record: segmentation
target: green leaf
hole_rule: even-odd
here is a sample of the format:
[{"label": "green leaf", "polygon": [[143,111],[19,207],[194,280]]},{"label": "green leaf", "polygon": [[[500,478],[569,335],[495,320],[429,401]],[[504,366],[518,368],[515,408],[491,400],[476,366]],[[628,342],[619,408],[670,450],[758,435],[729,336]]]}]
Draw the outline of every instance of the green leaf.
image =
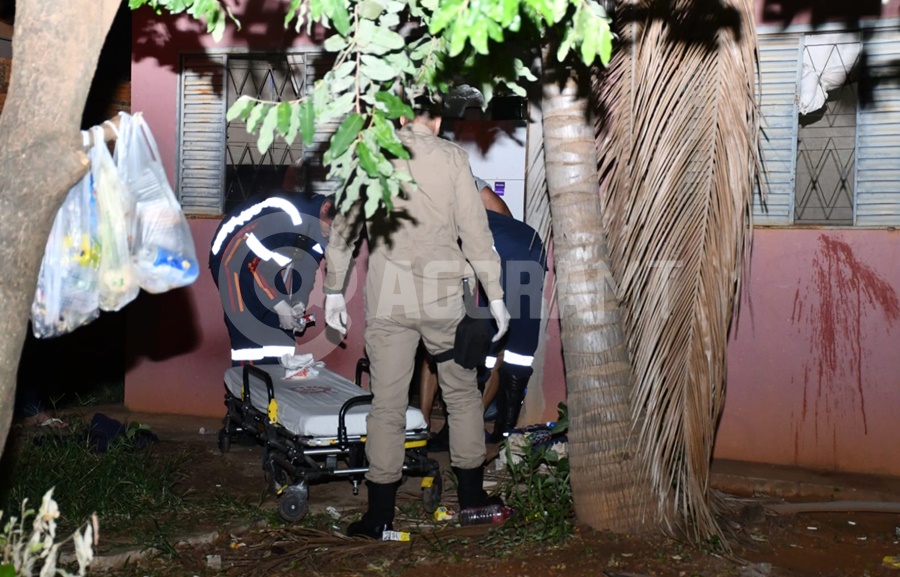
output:
[{"label": "green leaf", "polygon": [[328,85],[329,91],[332,95],[336,97],[342,94],[352,87],[356,85],[358,79],[353,76],[349,76],[342,78],[338,78],[332,79]]},{"label": "green leaf", "polygon": [[383,105],[387,113],[387,118],[398,118],[400,117],[413,118],[414,112],[411,106],[407,104],[399,97],[392,93],[384,91],[380,91],[375,94],[376,101]]},{"label": "green leaf", "polygon": [[564,35],[558,46],[556,56],[558,61],[561,62],[566,58],[575,40],[575,35],[574,28],[570,27],[565,29]]},{"label": "green leaf", "polygon": [[379,22],[382,26],[387,27],[398,27],[400,24],[400,18],[398,14],[392,13],[382,15]]},{"label": "green leaf", "polygon": [[359,199],[362,181],[355,177],[347,186],[344,190],[343,198],[340,203],[340,208],[341,212],[346,212],[350,207],[354,203]]},{"label": "green leaf", "polygon": [[305,100],[300,106],[299,116],[300,118],[300,130],[304,145],[308,147],[313,144],[315,129],[315,112],[313,103],[309,100]]},{"label": "green leaf", "polygon": [[378,163],[373,153],[369,148],[364,141],[359,143],[356,150],[359,160],[360,165],[370,177],[378,177]]},{"label": "green leaf", "polygon": [[376,20],[381,15],[384,10],[384,6],[380,3],[374,0],[363,0],[359,5],[358,13],[362,18],[370,20]]},{"label": "green leaf", "polygon": [[291,102],[282,102],[276,107],[277,113],[277,121],[276,126],[279,133],[284,137],[287,135],[290,130],[292,110]]},{"label": "green leaf", "polygon": [[465,47],[468,36],[467,29],[463,26],[457,25],[453,27],[448,54],[451,57],[459,55]]},{"label": "green leaf", "polygon": [[312,21],[319,21],[324,10],[323,1],[325,0],[309,0],[309,6],[310,16]]},{"label": "green leaf", "polygon": [[394,181],[388,180],[385,176],[381,176],[379,180],[381,184],[382,193],[382,197],[381,199],[387,212],[389,213],[393,211],[393,196],[392,192],[396,191],[397,186],[391,186]]},{"label": "green leaf", "polygon": [[[565,16],[570,4],[570,0],[548,0],[551,2],[550,6],[553,16],[553,23],[561,22]],[[579,5],[583,6],[583,3]]]},{"label": "green leaf", "polygon": [[266,103],[257,103],[249,115],[247,121],[247,130],[250,134],[255,132],[260,122],[271,107],[271,105]]},{"label": "green leaf", "polygon": [[380,182],[368,179],[367,195],[364,207],[364,211],[367,219],[370,219],[374,215],[378,208],[382,199],[382,195],[380,193]]},{"label": "green leaf", "polygon": [[326,7],[326,12],[329,16],[338,32],[343,36],[347,36],[350,29],[350,20],[346,5],[344,0],[324,0],[327,2]]},{"label": "green leaf", "polygon": [[597,33],[587,33],[584,37],[580,49],[581,57],[584,64],[589,65],[593,62],[596,57],[598,50],[599,39]]},{"label": "green leaf", "polygon": [[609,23],[605,22],[600,31],[600,40],[598,49],[598,53],[600,57],[601,63],[605,66],[609,64],[611,57],[613,42],[613,35],[609,27]]},{"label": "green leaf", "polygon": [[354,72],[356,65],[355,60],[349,60],[342,63],[331,71],[333,78],[340,78],[345,77],[350,75]]},{"label": "green leaf", "polygon": [[500,20],[497,22],[504,28],[509,26],[517,15],[519,10],[519,0],[501,0],[502,10],[502,14]]},{"label": "green leaf", "polygon": [[399,50],[405,47],[405,40],[401,35],[394,31],[384,27],[376,27],[372,42],[389,50]]},{"label": "green leaf", "polygon": [[329,52],[339,52],[347,47],[348,43],[346,39],[342,36],[338,34],[333,34],[327,38],[323,44],[324,49]]},{"label": "green leaf", "polygon": [[422,5],[433,10],[433,13],[429,27],[429,32],[433,35],[437,34],[457,19],[460,11],[463,0],[448,0],[440,2],[433,2],[433,7],[426,6],[426,2],[422,2]]},{"label": "green leaf", "polygon": [[361,55],[361,66],[360,73],[377,82],[385,82],[393,80],[398,76],[399,71],[393,68],[382,59],[371,55]]},{"label": "green leaf", "polygon": [[296,16],[298,20],[297,27],[299,31],[300,21],[300,15],[298,11],[301,5],[302,0],[291,0],[289,8],[285,16],[284,23],[284,27],[287,28],[290,26],[290,23]]},{"label": "green leaf", "polygon": [[386,150],[393,155],[399,158],[406,159],[410,158],[409,152],[404,147],[396,135],[391,124],[384,120],[380,115],[376,114],[374,117],[372,132],[378,145]]},{"label": "green leaf", "polygon": [[271,106],[268,111],[260,129],[257,143],[258,149],[261,154],[265,154],[268,150],[274,140],[275,131],[278,123],[280,106]]},{"label": "green leaf", "polygon": [[332,138],[328,152],[333,159],[342,155],[357,138],[364,124],[365,120],[363,116],[357,113],[352,113],[345,118]]},{"label": "green leaf", "polygon": [[498,43],[503,42],[504,38],[503,32],[503,28],[495,22],[491,20],[487,20],[486,24],[488,36],[493,40]]},{"label": "green leaf", "polygon": [[488,38],[487,27],[484,19],[478,21],[471,27],[468,30],[470,41],[474,49],[479,53],[483,55],[488,55]]},{"label": "green leaf", "polygon": [[2,564],[0,567],[0,577],[16,577],[16,572],[14,566],[10,564]]},{"label": "green leaf", "polygon": [[320,114],[322,118],[322,122],[331,121],[332,119],[341,118],[352,110],[355,102],[355,94],[351,92],[347,92],[336,99],[328,102]]},{"label": "green leaf", "polygon": [[285,140],[288,144],[292,144],[296,139],[301,129],[301,115],[303,103],[292,103],[291,105],[289,127],[287,133],[283,135]]},{"label": "green leaf", "polygon": [[212,22],[208,25],[208,32],[210,32],[215,42],[217,43],[221,41],[223,37],[225,29],[226,24],[225,19],[220,17],[216,20]]},{"label": "green leaf", "polygon": [[245,121],[256,103],[256,100],[247,95],[243,95],[236,101],[232,105],[226,113],[226,119],[228,123],[239,117]]}]

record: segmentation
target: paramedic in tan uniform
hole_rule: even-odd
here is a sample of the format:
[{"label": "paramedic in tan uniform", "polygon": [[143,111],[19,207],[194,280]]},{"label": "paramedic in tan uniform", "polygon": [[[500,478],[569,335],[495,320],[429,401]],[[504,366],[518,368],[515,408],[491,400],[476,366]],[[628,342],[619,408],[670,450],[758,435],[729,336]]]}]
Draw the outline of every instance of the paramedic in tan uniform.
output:
[{"label": "paramedic in tan uniform", "polygon": [[[381,538],[383,530],[391,530],[404,456],[406,410],[419,337],[433,356],[453,349],[456,327],[464,315],[462,284],[469,260],[487,295],[491,313],[500,328],[495,341],[504,335],[509,321],[500,283],[500,260],[492,248],[492,237],[482,202],[472,178],[466,151],[437,136],[442,121],[436,105],[418,100],[414,120],[401,119],[400,139],[412,155],[409,161],[393,160],[396,168],[410,173],[416,183],[405,187],[402,195],[395,198],[391,215],[381,210],[365,223],[370,243],[366,287],[366,349],[370,363],[371,388],[374,398],[367,421],[368,509],[361,520],[349,525],[347,534]],[[438,378],[449,413],[451,465],[457,477],[460,510],[500,501],[497,497],[490,498],[482,488],[485,453],[481,399],[476,380],[476,369],[465,369],[452,359],[438,364]],[[325,253],[327,273],[324,289],[327,325],[346,335],[347,317],[343,291],[361,222],[357,208],[346,215],[337,214],[331,230],[347,242],[329,243]]]}]

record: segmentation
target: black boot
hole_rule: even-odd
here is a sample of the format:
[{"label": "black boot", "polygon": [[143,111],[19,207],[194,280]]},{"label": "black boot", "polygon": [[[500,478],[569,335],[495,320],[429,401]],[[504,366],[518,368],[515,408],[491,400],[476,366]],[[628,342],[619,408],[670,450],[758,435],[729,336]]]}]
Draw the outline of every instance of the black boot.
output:
[{"label": "black boot", "polygon": [[498,496],[489,497],[487,493],[483,488],[484,465],[470,469],[465,469],[457,467],[452,467],[458,482],[457,492],[460,510],[485,506],[494,504],[503,505],[502,499]]},{"label": "black boot", "polygon": [[427,449],[427,453],[445,452],[449,451],[449,423],[445,423],[439,432],[431,434],[428,440]]},{"label": "black boot", "polygon": [[503,441],[507,432],[516,427],[525,396],[530,375],[526,376],[513,375],[509,373],[501,366],[500,371],[497,398],[497,416],[495,420],[493,431],[488,438],[488,442],[494,444]]},{"label": "black boot", "polygon": [[359,521],[353,522],[348,526],[347,535],[351,537],[360,536],[380,540],[384,531],[393,530],[392,522],[394,517],[397,490],[400,482],[381,484],[367,481],[368,493],[368,510]]}]

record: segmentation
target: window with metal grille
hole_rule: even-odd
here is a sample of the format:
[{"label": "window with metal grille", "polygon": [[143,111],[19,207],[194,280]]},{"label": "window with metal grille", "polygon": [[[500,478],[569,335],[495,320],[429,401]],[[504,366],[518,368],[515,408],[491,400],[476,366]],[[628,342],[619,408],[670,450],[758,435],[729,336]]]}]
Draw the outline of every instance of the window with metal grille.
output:
[{"label": "window with metal grille", "polygon": [[772,29],[759,35],[759,104],[761,115],[763,168],[760,192],[754,199],[754,223],[758,225],[893,226],[900,224],[900,107],[900,85],[897,81],[897,64],[900,60],[900,26],[894,21],[872,21],[854,31],[836,23],[813,31],[803,26]]},{"label": "window with metal grille", "polygon": [[257,146],[257,135],[248,133],[245,122],[241,118],[226,122],[225,113],[236,100],[244,95],[275,102],[293,101],[303,96],[331,67],[333,57],[318,51],[302,51],[284,54],[227,53],[182,57],[178,185],[183,207],[188,214],[220,215],[252,195],[283,187],[288,167],[302,159],[306,170],[306,187],[317,192],[327,193],[333,191],[334,183],[327,180],[327,171],[322,164],[322,156],[337,125],[319,126],[311,147],[305,147],[299,138],[289,145],[278,135],[269,150],[260,153]]},{"label": "window with metal grille", "polygon": [[856,34],[841,33],[807,36],[804,48],[800,85],[798,93],[800,114],[797,132],[797,151],[795,193],[794,222],[800,224],[852,225],[854,221],[854,192],[855,158],[858,99],[858,83],[854,77],[859,56],[859,42]]}]

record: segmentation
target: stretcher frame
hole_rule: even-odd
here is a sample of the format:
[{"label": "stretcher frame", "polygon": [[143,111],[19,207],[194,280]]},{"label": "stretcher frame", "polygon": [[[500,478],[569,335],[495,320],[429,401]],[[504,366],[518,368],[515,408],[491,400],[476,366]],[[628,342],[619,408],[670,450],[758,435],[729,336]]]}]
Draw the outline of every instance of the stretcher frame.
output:
[{"label": "stretcher frame", "polygon": [[[272,377],[269,373],[253,365],[243,365],[241,396],[233,395],[225,383],[225,399],[226,411],[222,428],[218,434],[218,446],[222,453],[228,453],[232,442],[242,437],[252,439],[264,447],[262,467],[267,486],[278,498],[278,514],[286,522],[296,522],[303,518],[309,511],[309,485],[343,478],[350,481],[354,495],[358,494],[360,484],[369,468],[365,453],[365,435],[349,434],[346,422],[347,411],[356,406],[370,404],[373,396],[362,388],[362,375],[369,375],[368,359],[360,359],[357,364],[354,384],[364,393],[344,401],[337,415],[337,429],[334,435],[325,438],[296,434],[278,423],[278,402]],[[421,476],[422,505],[426,513],[431,514],[440,505],[442,490],[440,464],[427,456],[428,429],[406,430],[403,475]],[[267,407],[256,407],[251,401],[251,383],[254,378],[265,385],[267,396]]]}]

